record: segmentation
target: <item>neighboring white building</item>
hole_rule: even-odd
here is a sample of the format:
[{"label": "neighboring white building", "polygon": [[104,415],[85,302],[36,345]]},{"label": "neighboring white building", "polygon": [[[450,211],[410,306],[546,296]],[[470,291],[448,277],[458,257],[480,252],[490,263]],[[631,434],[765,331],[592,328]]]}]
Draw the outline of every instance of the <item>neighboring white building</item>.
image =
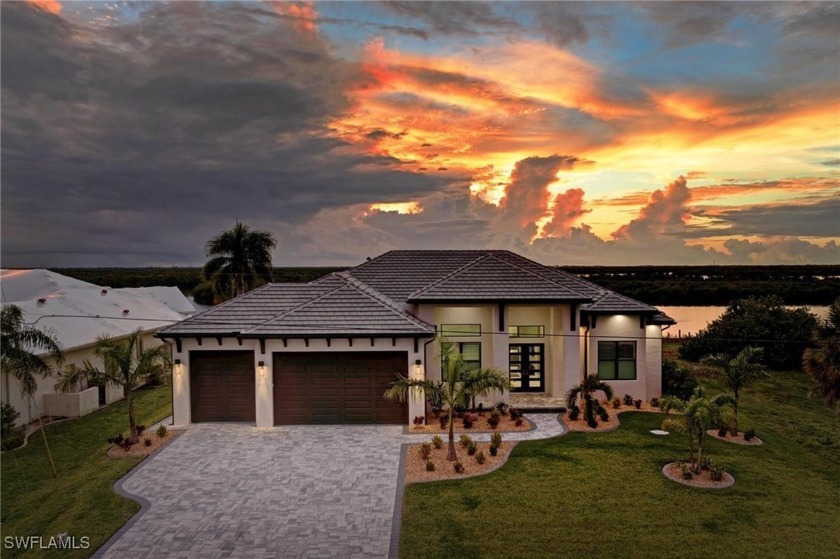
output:
[{"label": "neighboring white building", "polygon": [[[0,270],[0,290],[3,304],[14,304],[22,309],[25,322],[52,334],[60,342],[65,358],[64,367],[74,364],[80,367],[86,359],[99,367],[103,364],[94,356],[93,347],[98,336],[124,337],[139,328],[143,330],[142,342],[147,348],[162,343],[153,336],[158,329],[182,320],[195,312],[193,305],[176,287],[127,288],[113,289],[78,280],[44,269],[14,270]],[[38,387],[32,405],[21,396],[17,380],[3,371],[0,386],[2,390],[2,401],[11,403],[21,415],[18,423],[27,423],[42,415],[59,415],[48,406],[58,407],[59,401],[53,397],[45,401],[44,396],[55,393],[56,375],[43,378],[37,375]],[[111,385],[98,388],[96,395],[88,393],[85,398],[89,404],[92,397],[94,407],[121,399],[123,395],[120,387]],[[55,371],[55,365],[50,358],[46,360]],[[89,388],[81,385],[80,390]],[[87,404],[86,411],[91,411]]]},{"label": "neighboring white building", "polygon": [[382,394],[399,375],[441,380],[441,367],[434,338],[440,333],[457,346],[468,365],[508,370],[513,391],[543,394],[557,398],[581,382],[584,375],[598,373],[618,394],[646,400],[661,394],[661,329],[674,322],[655,308],[508,251],[484,250],[442,251],[391,251],[346,272],[332,274],[308,284],[269,284],[159,331],[157,336],[174,344],[173,419],[176,425],[205,421],[241,421],[263,426],[306,423],[410,423],[415,416],[425,415],[425,402],[419,393],[404,405],[384,400]]}]

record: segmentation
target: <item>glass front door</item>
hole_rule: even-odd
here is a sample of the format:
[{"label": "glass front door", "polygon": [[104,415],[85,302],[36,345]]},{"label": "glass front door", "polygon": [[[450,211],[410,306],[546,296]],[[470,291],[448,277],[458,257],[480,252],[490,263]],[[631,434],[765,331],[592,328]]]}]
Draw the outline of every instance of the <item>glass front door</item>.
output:
[{"label": "glass front door", "polygon": [[544,365],[544,344],[510,344],[509,349],[509,370],[512,392],[544,392],[545,388],[544,380],[545,376]]}]

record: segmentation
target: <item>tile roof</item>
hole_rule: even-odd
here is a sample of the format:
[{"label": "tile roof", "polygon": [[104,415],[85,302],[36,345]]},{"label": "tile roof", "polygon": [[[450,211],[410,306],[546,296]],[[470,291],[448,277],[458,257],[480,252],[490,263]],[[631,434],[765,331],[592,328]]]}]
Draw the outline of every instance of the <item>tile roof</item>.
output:
[{"label": "tile roof", "polygon": [[574,301],[589,300],[586,296],[563,285],[562,278],[553,276],[529,268],[493,252],[487,252],[482,256],[425,287],[407,296],[408,302],[455,301]]},{"label": "tile roof", "polygon": [[239,335],[243,337],[353,335],[434,335],[435,327],[408,314],[395,302],[373,292],[369,287],[343,274],[333,274],[316,282],[308,284],[271,283],[163,330],[158,334],[162,337],[205,335]]},{"label": "tile roof", "polygon": [[[243,337],[325,335],[434,335],[435,328],[406,312],[403,304],[416,302],[555,301],[580,302],[582,311],[596,313],[629,313],[659,315],[656,308],[608,290],[556,268],[546,266],[506,250],[394,250],[370,260],[348,271],[329,275],[307,284],[269,284],[162,330],[161,336],[238,335]],[[668,323],[664,315],[660,319]]]},{"label": "tile roof", "polygon": [[582,310],[597,313],[620,313],[624,312],[643,313],[659,313],[658,309],[652,306],[645,304],[611,291],[604,290],[601,296],[591,303],[582,306]]}]

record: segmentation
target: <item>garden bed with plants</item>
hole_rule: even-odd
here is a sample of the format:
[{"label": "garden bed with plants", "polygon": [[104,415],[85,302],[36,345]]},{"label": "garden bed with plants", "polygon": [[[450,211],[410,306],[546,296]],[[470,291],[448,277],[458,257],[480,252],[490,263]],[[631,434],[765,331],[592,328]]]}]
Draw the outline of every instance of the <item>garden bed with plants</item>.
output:
[{"label": "garden bed with plants", "polygon": [[716,430],[712,429],[707,431],[707,434],[716,439],[736,444],[751,446],[763,445],[764,441],[756,436],[754,430],[750,429],[745,432],[738,432],[733,435],[728,429],[720,429]]},{"label": "garden bed with plants", "polygon": [[[455,414],[454,421],[454,432],[459,433],[484,433],[497,431],[502,432],[521,432],[534,430],[535,426],[516,409],[500,402],[488,410],[481,408],[474,412],[465,411]],[[449,417],[447,412],[437,412],[433,411],[427,421],[425,417],[419,416],[414,418],[414,424],[408,431],[413,434],[438,433],[449,433]]]},{"label": "garden bed with plants", "polygon": [[121,434],[114,438],[107,441],[113,445],[107,450],[107,456],[114,458],[137,457],[145,457],[150,456],[177,437],[178,433],[174,431],[167,430],[166,425],[160,425],[156,431],[151,434],[142,429],[138,425],[138,434],[140,438],[137,444],[129,444],[127,439],[123,438]]},{"label": "garden bed with plants", "polygon": [[501,434],[497,432],[490,442],[474,442],[466,433],[457,438],[455,446],[456,461],[447,460],[448,443],[440,436],[434,436],[430,442],[408,445],[405,468],[405,483],[413,483],[467,477],[489,473],[504,464],[517,442],[503,442]]},{"label": "garden bed with plants", "polygon": [[620,413],[627,411],[636,411],[661,413],[663,411],[659,406],[659,401],[656,397],[649,401],[635,400],[626,394],[623,399],[615,398],[609,401],[599,401],[594,414],[596,423],[594,427],[587,422],[585,413],[574,407],[564,416],[564,421],[569,431],[590,432],[609,431],[618,427],[620,423],[618,417]]},{"label": "garden bed with plants", "polygon": [[682,462],[672,462],[663,467],[662,472],[667,478],[681,484],[699,488],[716,489],[726,488],[732,486],[735,482],[734,477],[715,464],[709,463],[700,468],[700,472],[694,472],[690,463]]}]

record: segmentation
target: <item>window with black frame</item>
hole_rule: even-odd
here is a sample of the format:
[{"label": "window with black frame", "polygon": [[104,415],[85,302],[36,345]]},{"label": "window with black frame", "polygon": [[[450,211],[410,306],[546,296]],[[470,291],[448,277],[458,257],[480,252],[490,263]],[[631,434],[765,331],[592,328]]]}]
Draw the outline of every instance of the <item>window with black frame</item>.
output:
[{"label": "window with black frame", "polygon": [[636,366],[636,341],[598,341],[598,375],[601,380],[635,380],[637,375]]}]

